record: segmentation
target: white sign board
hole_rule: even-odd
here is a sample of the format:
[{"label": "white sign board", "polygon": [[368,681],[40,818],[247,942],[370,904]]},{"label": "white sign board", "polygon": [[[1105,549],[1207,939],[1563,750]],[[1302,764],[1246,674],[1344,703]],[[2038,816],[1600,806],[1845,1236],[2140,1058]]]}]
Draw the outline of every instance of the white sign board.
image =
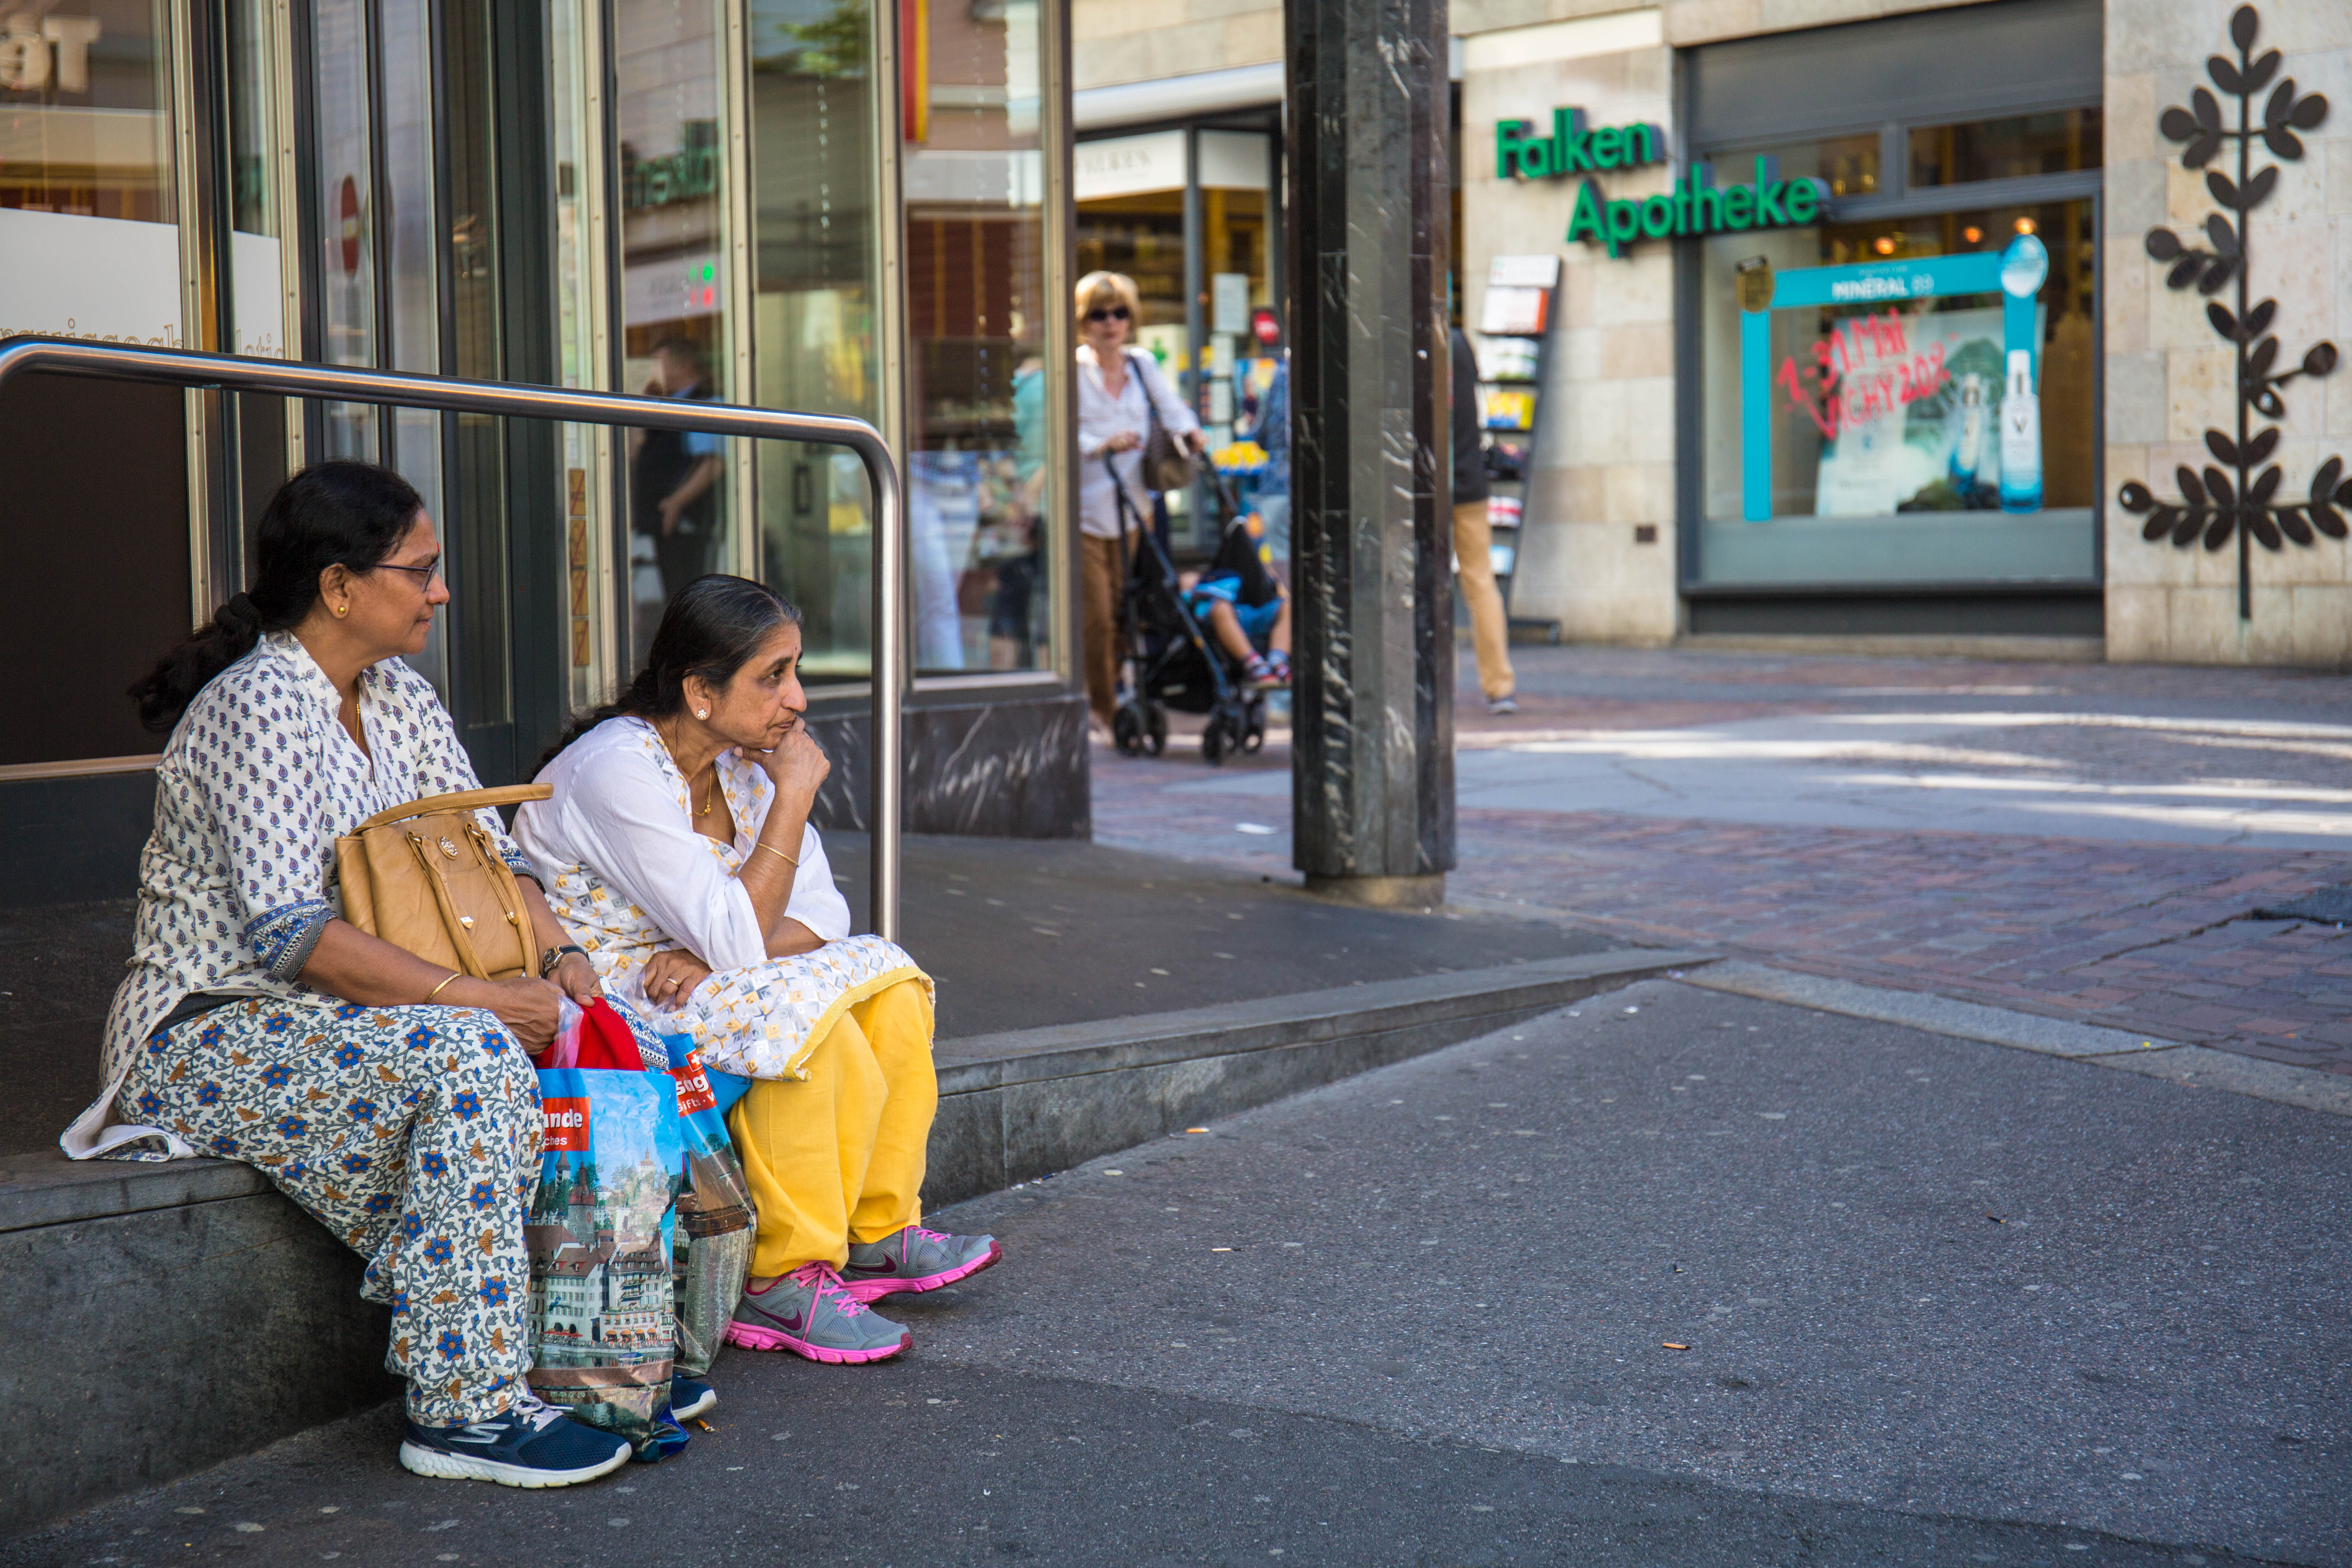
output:
[{"label": "white sign board", "polygon": [[0,208],[0,338],[34,333],[164,347],[184,347],[176,225]]},{"label": "white sign board", "polygon": [[1078,142],[1074,149],[1073,184],[1075,198],[1080,202],[1184,188],[1186,182],[1185,132],[1179,130]]}]

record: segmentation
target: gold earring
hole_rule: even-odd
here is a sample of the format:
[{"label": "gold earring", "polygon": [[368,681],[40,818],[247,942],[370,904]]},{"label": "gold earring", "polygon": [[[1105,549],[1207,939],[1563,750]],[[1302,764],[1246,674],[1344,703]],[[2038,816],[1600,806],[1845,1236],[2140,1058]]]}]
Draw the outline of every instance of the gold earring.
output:
[{"label": "gold earring", "polygon": [[347,615],[349,607],[348,603],[335,605],[332,612],[339,618],[342,617]]}]

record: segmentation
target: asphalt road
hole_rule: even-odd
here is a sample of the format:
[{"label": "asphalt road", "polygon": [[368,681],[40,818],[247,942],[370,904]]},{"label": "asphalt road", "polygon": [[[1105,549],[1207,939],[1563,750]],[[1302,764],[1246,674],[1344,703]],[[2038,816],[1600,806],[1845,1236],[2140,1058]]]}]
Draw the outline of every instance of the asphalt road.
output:
[{"label": "asphalt road", "polygon": [[0,1549],[0,1564],[421,1563],[1292,1563],[1872,1564],[2339,1563],[2352,1558],[2352,1315],[2344,1258],[2352,1126],[2341,1119],[2047,1058],[1660,982],[932,1216],[1003,1237],[1007,1262],[965,1287],[898,1308],[917,1342],[903,1363],[848,1370],[730,1352],[716,1427],[677,1460],[570,1492],[527,1494],[402,1475],[383,1413],[323,1430]]}]

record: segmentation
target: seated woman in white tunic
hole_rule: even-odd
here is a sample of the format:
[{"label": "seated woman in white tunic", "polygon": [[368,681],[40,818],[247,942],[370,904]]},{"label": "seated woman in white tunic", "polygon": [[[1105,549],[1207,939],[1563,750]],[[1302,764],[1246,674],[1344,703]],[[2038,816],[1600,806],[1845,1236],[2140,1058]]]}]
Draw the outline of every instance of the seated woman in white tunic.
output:
[{"label": "seated woman in white tunic", "polygon": [[808,816],[831,766],[803,724],[799,612],[766,586],[716,574],[692,582],[668,605],[643,669],[617,700],[579,722],[539,775],[554,795],[522,807],[514,834],[544,880],[550,903],[613,994],[641,1006],[661,1029],[691,1036],[706,1065],[756,1080],[730,1117],[760,1222],[749,1289],[727,1332],[730,1343],[835,1363],[871,1362],[900,1353],[911,1335],[866,1305],[893,1293],[933,1289],[980,1271],[1001,1256],[992,1237],[955,1237],[920,1226],[919,1192],[937,1093],[932,1059],[932,983],[898,947],[872,935],[851,936],[849,914]]}]

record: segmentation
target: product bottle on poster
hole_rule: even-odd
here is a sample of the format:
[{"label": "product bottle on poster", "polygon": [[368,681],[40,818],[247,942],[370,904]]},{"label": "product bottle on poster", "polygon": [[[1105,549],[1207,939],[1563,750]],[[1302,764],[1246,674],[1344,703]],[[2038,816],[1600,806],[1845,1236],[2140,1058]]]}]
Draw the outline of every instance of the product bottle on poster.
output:
[{"label": "product bottle on poster", "polygon": [[1961,377],[1958,436],[1950,464],[1949,478],[1965,500],[1976,485],[1985,453],[1985,408],[1982,378],[1974,373],[1965,373]]},{"label": "product bottle on poster", "polygon": [[2008,383],[2000,415],[2000,506],[2006,511],[2024,512],[2041,510],[2042,494],[2041,436],[2038,399],[2033,390],[2031,351],[2012,350],[2007,355]]}]

